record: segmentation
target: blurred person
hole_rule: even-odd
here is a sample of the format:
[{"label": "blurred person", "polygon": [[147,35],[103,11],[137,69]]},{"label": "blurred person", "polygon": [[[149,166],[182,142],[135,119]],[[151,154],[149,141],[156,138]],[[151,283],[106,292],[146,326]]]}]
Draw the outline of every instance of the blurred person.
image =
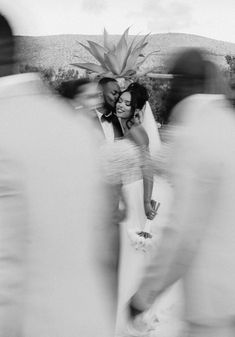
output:
[{"label": "blurred person", "polygon": [[112,143],[116,139],[120,138],[124,135],[119,121],[115,113],[115,107],[119,96],[120,90],[118,83],[114,78],[104,77],[99,80],[98,85],[103,94],[103,104],[101,108],[96,109],[96,112],[99,124],[99,128],[101,127],[105,140]]},{"label": "blurred person", "polygon": [[88,78],[79,78],[81,79],[76,79],[65,81],[64,81],[59,85],[58,90],[58,91],[61,95],[62,96],[69,99],[73,99],[75,98],[77,94],[81,93],[83,90],[83,86],[85,86],[91,82]]},{"label": "blurred person", "polygon": [[209,59],[206,59],[205,62],[207,77],[205,88],[205,92],[211,94],[223,94],[229,101],[231,98],[231,88],[230,88],[228,80],[222,70],[213,62]]},{"label": "blurred person", "polygon": [[1,77],[7,75],[13,74],[14,72],[14,67],[13,65],[15,61],[15,42],[13,36],[12,30],[7,21],[2,17],[1,20],[0,41],[1,41],[0,66],[0,75]]},{"label": "blurred person", "polygon": [[98,89],[97,84],[93,82],[87,78],[81,78],[79,79],[66,81],[62,82],[59,88],[59,93],[70,101],[72,105],[76,110],[85,109],[89,111],[98,108],[102,105],[103,101],[102,96],[101,98],[101,93]]},{"label": "blurred person", "polygon": [[75,123],[67,104],[64,104],[46,88],[37,74],[28,74],[12,75],[14,66],[14,38],[10,25],[4,16],[0,15],[0,157],[0,335],[10,337],[43,337],[112,336],[116,306],[118,245],[118,232],[115,226],[110,226],[111,211],[110,200],[113,192],[104,186],[101,173],[98,167],[96,141],[90,136],[93,130],[82,118],[80,123]]},{"label": "blurred person", "polygon": [[235,192],[235,162],[233,154],[235,147],[235,118],[234,113],[225,96],[221,94],[211,94],[207,81],[216,79],[209,75],[207,64],[203,52],[196,49],[184,50],[176,57],[170,73],[174,75],[169,98],[171,110],[167,117],[172,130],[171,148],[166,169],[174,187],[174,200],[170,214],[169,221],[162,234],[162,239],[156,252],[146,270],[146,274],[141,283],[138,290],[131,300],[129,306],[130,315],[132,323],[133,333],[139,330],[145,335],[148,328],[145,322],[145,314],[155,300],[173,284],[178,280],[182,279],[185,306],[184,319],[186,324],[185,336],[196,337],[230,337],[235,335],[235,293],[234,289],[235,273],[234,251],[235,241],[234,212]]}]

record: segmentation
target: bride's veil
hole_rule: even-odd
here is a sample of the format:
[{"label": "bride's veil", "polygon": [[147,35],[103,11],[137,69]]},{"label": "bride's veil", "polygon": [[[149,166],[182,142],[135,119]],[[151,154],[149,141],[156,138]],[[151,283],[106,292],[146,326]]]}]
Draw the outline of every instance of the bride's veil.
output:
[{"label": "bride's veil", "polygon": [[158,129],[157,124],[154,118],[149,102],[147,101],[142,111],[143,115],[142,117],[142,121],[141,125],[143,126],[147,133],[149,138],[149,151],[152,158],[156,157],[158,152],[159,152],[161,146],[161,142]]}]

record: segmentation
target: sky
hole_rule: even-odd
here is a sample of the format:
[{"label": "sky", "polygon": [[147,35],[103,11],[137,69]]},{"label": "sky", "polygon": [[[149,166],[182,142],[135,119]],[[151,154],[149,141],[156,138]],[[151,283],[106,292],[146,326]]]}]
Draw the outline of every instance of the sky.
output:
[{"label": "sky", "polygon": [[130,34],[164,33],[175,32],[194,34],[235,43],[235,0],[0,0],[0,11],[6,15],[11,21],[15,35],[29,35],[33,36],[63,34],[102,34],[104,26],[110,34],[120,34],[129,26],[131,25]]}]

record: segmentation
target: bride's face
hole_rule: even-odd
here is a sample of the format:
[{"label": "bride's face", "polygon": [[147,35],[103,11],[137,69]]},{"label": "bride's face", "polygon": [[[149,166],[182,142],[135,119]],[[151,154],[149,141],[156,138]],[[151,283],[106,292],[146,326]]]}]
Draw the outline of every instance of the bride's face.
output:
[{"label": "bride's face", "polygon": [[124,92],[119,98],[119,99],[116,105],[116,114],[118,118],[124,119],[128,119],[130,118],[132,114],[131,109],[131,94],[128,92]]}]

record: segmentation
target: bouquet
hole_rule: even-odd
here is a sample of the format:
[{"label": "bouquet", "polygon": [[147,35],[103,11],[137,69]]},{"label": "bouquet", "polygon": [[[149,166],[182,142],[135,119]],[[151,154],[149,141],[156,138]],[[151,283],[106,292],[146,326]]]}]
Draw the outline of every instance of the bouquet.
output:
[{"label": "bouquet", "polygon": [[[154,235],[150,231],[151,220],[147,220],[146,224],[145,225],[145,230],[143,231],[129,230],[128,233],[132,246],[137,250],[139,250],[145,252],[149,251],[153,247],[154,247],[156,243],[156,239]],[[156,201],[152,200],[151,203],[157,214],[157,212],[160,206],[160,202],[156,203]]]},{"label": "bouquet", "polygon": [[155,314],[153,315],[150,310],[143,313],[137,316],[133,321],[129,320],[125,333],[123,334],[124,336],[133,337],[146,337],[151,335],[151,332],[156,331],[157,328],[159,324],[159,320]]}]

